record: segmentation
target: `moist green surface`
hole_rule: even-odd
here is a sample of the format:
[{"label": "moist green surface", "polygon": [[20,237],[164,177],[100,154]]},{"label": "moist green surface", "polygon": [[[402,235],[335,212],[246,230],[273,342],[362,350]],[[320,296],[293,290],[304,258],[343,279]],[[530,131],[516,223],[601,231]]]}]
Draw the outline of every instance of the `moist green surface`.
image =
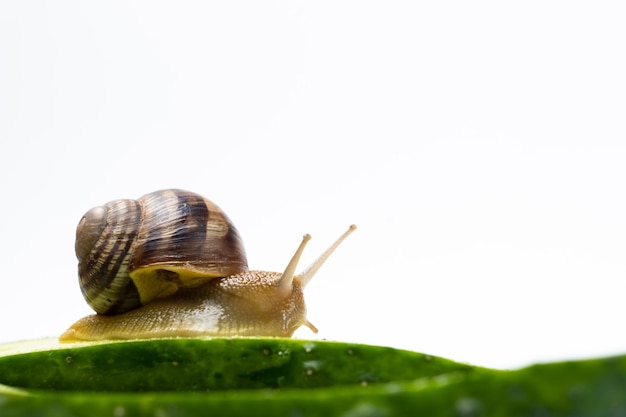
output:
[{"label": "moist green surface", "polygon": [[419,353],[375,346],[331,342],[284,339],[241,339],[166,339],[86,345],[80,345],[23,353],[0,353],[0,405],[0,416],[54,415],[59,416],[187,416],[198,415],[373,416],[611,416],[626,415],[626,356],[537,365],[513,371],[493,370],[475,367]]},{"label": "moist green surface", "polygon": [[328,342],[305,342],[288,339],[162,339],[156,340],[125,342],[29,353],[0,358],[0,383],[13,387],[71,391],[203,391],[272,388],[308,388],[366,384],[431,376],[453,371],[470,372],[473,367],[418,353],[382,347]]}]

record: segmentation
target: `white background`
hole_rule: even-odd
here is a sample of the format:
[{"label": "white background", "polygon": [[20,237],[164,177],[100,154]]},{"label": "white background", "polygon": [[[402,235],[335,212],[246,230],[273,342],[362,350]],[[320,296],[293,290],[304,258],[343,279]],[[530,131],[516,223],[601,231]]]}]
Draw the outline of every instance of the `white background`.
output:
[{"label": "white background", "polygon": [[173,187],[189,189],[209,197],[226,211],[242,233],[252,269],[282,270],[306,231],[313,235],[302,262],[310,262],[352,222],[360,226],[306,288],[310,319],[321,331],[314,336],[304,327],[296,336],[371,343],[415,350],[485,366],[516,367],[531,363],[626,352],[624,286],[626,268],[626,6],[620,1],[433,2],[369,1],[190,1],[28,2],[0,1],[0,131],[1,239],[0,342],[56,336],[89,311],[78,289],[73,244],[76,223],[87,209],[117,198],[134,198],[154,190]]}]

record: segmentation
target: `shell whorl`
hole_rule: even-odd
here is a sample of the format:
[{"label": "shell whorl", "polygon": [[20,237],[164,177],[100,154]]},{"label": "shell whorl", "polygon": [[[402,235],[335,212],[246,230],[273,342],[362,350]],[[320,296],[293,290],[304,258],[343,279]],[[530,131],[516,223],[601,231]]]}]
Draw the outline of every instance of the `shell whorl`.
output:
[{"label": "shell whorl", "polygon": [[158,264],[169,265],[177,264],[182,266],[197,267],[224,276],[247,270],[247,263],[242,241],[237,230],[223,211],[214,203],[195,193],[179,190],[164,190],[145,195],[138,200],[142,206],[143,217],[131,263],[132,270]]},{"label": "shell whorl", "polygon": [[[76,240],[80,286],[82,292],[89,305],[98,313],[107,314],[116,314],[120,312],[128,311],[141,305],[137,289],[130,278],[129,267],[131,258],[130,253],[137,236],[141,219],[141,208],[139,202],[134,200],[117,200],[100,207],[89,210],[81,220],[77,229],[77,242]],[[83,250],[84,258],[79,251],[80,241],[93,239],[98,228],[102,229],[99,237],[88,251]],[[89,238],[83,239],[87,234]]]},{"label": "shell whorl", "polygon": [[81,289],[87,302],[97,313],[111,315],[122,313],[139,307],[155,298],[163,297],[177,291],[179,287],[194,287],[214,277],[221,277],[248,270],[245,252],[239,233],[222,210],[213,203],[197,194],[181,190],[162,190],[142,196],[137,200],[117,200],[90,210],[82,218],[77,229],[76,253],[79,260],[79,276]]}]

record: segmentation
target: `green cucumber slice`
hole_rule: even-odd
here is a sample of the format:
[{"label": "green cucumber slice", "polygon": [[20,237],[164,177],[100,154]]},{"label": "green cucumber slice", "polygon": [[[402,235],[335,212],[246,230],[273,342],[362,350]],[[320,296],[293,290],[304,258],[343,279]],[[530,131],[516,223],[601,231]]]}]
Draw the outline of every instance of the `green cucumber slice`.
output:
[{"label": "green cucumber slice", "polygon": [[241,416],[259,415],[278,416],[517,416],[607,416],[626,415],[626,356],[537,365],[513,371],[494,370],[471,366],[428,355],[384,347],[334,342],[267,338],[185,339],[181,338],[120,342],[73,344],[17,344],[0,350],[0,416],[194,416],[198,415]]},{"label": "green cucumber slice", "polygon": [[450,372],[471,372],[472,367],[424,354],[382,347],[333,342],[303,341],[275,338],[226,338],[222,339],[159,339],[96,344],[20,354],[0,358],[0,383],[17,388],[65,391],[109,391],[134,392],[157,391],[204,391],[275,388],[314,388],[344,385],[355,385],[407,380]]}]

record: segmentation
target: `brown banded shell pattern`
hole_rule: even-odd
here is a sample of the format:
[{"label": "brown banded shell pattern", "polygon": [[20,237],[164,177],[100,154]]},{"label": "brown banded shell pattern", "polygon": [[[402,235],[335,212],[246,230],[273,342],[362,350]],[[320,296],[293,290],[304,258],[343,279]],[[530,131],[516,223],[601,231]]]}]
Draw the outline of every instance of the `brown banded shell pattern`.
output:
[{"label": "brown banded shell pattern", "polygon": [[[79,262],[78,266],[80,287],[87,302],[97,313],[106,314],[115,314],[131,310],[141,305],[138,292],[130,277],[129,270],[130,259],[129,255],[135,242],[141,220],[141,208],[139,202],[135,200],[116,200],[101,207],[97,207],[86,213],[79,224],[77,231],[76,251]],[[89,236],[92,229],[89,221],[93,218],[100,220],[103,226],[99,237]],[[95,241],[89,250],[85,247],[82,256],[79,250],[80,243],[88,237]]]},{"label": "brown banded shell pattern", "polygon": [[[77,232],[77,251],[81,289],[89,305],[98,313],[110,315],[126,312],[149,302],[155,298],[164,297],[176,291],[180,287],[192,287],[215,277],[222,277],[248,270],[244,247],[237,230],[222,210],[212,202],[195,193],[173,189],[154,192],[135,200],[116,200],[105,205],[106,226],[98,225],[103,230],[87,255],[81,260],[78,241],[81,224]],[[87,235],[87,241],[96,239]],[[81,223],[90,215],[86,214]]]}]

